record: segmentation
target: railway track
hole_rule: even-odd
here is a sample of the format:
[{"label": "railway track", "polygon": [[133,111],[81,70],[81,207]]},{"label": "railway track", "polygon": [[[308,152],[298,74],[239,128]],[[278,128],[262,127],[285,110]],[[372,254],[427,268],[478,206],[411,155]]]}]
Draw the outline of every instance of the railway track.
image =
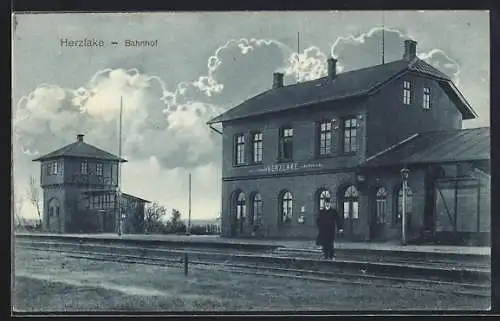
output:
[{"label": "railway track", "polygon": [[123,254],[135,254],[140,253],[144,256],[158,256],[163,257],[180,256],[187,252],[189,256],[197,260],[224,261],[229,259],[233,261],[242,261],[249,263],[268,264],[298,268],[307,268],[312,265],[317,269],[330,270],[335,269],[341,272],[345,270],[365,270],[368,274],[373,273],[379,275],[383,274],[389,276],[397,275],[416,276],[420,278],[455,281],[459,280],[490,281],[490,267],[482,264],[463,266],[449,262],[445,264],[437,262],[431,263],[413,260],[381,260],[377,257],[338,257],[333,264],[319,259],[319,254],[316,258],[295,256],[277,253],[273,250],[257,254],[253,251],[239,251],[223,248],[217,249],[213,248],[209,249],[183,248],[185,249],[149,247],[126,245],[118,245],[82,242],[58,242],[42,240],[16,240],[16,245],[25,245],[43,249],[54,248],[64,248],[85,250],[96,252],[106,252],[119,251]]},{"label": "railway track", "polygon": [[[41,251],[51,251],[65,254],[70,257],[77,259],[83,259],[99,261],[109,261],[132,264],[144,264],[166,266],[182,267],[184,263],[184,255],[187,254],[189,267],[196,269],[225,271],[229,273],[235,273],[290,278],[296,278],[316,281],[402,288],[411,290],[436,292],[485,297],[490,297],[490,283],[454,282],[429,278],[396,277],[389,275],[383,275],[366,270],[322,269],[320,265],[307,268],[303,267],[299,268],[287,266],[278,260],[273,260],[269,262],[251,262],[240,259],[249,255],[241,251],[235,255],[234,251],[205,250],[201,251],[168,249],[155,249],[139,247],[53,242],[34,242],[16,241],[16,248]],[[333,262],[322,262],[328,264]]]},{"label": "railway track", "polygon": [[[486,257],[477,258],[473,263],[470,259],[454,260],[437,257],[433,257],[425,259],[420,259],[413,257],[404,256],[400,254],[388,256],[382,255],[376,255],[374,252],[369,254],[365,253],[361,255],[356,253],[351,254],[344,252],[336,253],[336,258],[341,259],[361,259],[375,262],[401,264],[409,264],[430,266],[443,267],[447,266],[451,268],[459,266],[462,268],[479,269],[486,271],[490,271],[490,258],[485,256]],[[323,254],[321,250],[307,249],[295,249],[279,248],[271,253],[284,257],[297,257],[310,258],[319,257]]]}]

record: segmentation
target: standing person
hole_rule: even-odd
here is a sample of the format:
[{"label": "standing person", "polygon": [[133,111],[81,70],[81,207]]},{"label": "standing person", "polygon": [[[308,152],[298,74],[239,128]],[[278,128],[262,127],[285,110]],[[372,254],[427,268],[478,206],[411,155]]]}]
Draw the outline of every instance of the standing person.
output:
[{"label": "standing person", "polygon": [[318,230],[318,234],[317,243],[322,246],[323,253],[324,259],[333,259],[334,255],[334,243],[337,226],[339,228],[339,232],[342,232],[342,221],[337,210],[332,207],[331,200],[330,198],[325,199],[325,204],[324,208],[319,211],[317,220]]}]

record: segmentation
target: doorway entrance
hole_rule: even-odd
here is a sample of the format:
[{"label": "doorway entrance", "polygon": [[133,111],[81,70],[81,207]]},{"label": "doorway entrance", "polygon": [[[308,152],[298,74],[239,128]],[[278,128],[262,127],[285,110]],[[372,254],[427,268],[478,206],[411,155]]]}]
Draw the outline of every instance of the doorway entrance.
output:
[{"label": "doorway entrance", "polygon": [[244,234],[245,221],[246,217],[246,196],[244,192],[240,191],[234,194],[232,198],[232,209],[231,232],[231,236],[240,236]]},{"label": "doorway entrance", "polygon": [[424,181],[425,194],[424,217],[424,230],[426,234],[434,234],[435,228],[435,221],[436,216],[435,211],[436,210],[435,206],[437,199],[436,180],[440,178],[444,177],[444,171],[441,167],[437,166],[432,166],[426,171]]},{"label": "doorway entrance", "polygon": [[373,240],[383,239],[386,235],[386,228],[390,222],[387,211],[387,190],[381,186],[376,189],[374,195],[373,193],[372,198],[374,206],[372,206],[372,211],[370,229],[370,238]]},{"label": "doorway entrance", "polygon": [[359,215],[359,195],[358,191],[354,185],[349,185],[344,191],[342,199],[343,217],[343,225],[346,236],[350,236],[354,234],[354,231],[358,223]]},{"label": "doorway entrance", "polygon": [[60,205],[59,201],[55,198],[54,198],[49,201],[48,206],[48,228],[49,232],[55,233],[59,233],[62,232],[62,227],[60,215]]}]

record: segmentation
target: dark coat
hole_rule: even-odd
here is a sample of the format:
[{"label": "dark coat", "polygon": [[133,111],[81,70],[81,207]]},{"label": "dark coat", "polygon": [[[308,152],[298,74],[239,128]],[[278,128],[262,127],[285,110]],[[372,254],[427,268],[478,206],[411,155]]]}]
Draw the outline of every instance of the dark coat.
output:
[{"label": "dark coat", "polygon": [[317,218],[318,236],[317,243],[321,244],[330,243],[335,240],[336,228],[342,229],[343,222],[337,210],[331,207],[329,210],[324,209],[319,211]]}]

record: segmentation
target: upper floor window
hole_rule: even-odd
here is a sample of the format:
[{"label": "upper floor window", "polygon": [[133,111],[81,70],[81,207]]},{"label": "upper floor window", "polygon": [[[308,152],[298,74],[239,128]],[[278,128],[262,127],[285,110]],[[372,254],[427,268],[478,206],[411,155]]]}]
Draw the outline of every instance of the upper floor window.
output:
[{"label": "upper floor window", "polygon": [[101,163],[97,163],[96,166],[96,175],[101,176],[103,173],[103,164]]},{"label": "upper floor window", "polygon": [[263,137],[261,132],[258,132],[253,134],[253,162],[256,163],[261,163],[263,160]]},{"label": "upper floor window", "polygon": [[332,125],[330,121],[324,121],[326,122],[321,122],[319,125],[319,155],[322,156],[326,156],[331,154],[331,149],[332,129]]},{"label": "upper floor window", "polygon": [[118,165],[117,163],[113,163],[111,166],[111,176],[110,178],[111,184],[117,184],[118,172]]},{"label": "upper floor window", "polygon": [[57,161],[51,161],[46,163],[45,163],[42,168],[42,169],[45,168],[45,174],[48,175],[57,175],[58,173],[59,167],[59,163],[58,165]]},{"label": "upper floor window", "polygon": [[104,195],[93,195],[95,196],[91,196],[91,202],[90,207],[93,209],[99,209],[104,207]]},{"label": "upper floor window", "polygon": [[88,172],[88,163],[86,161],[82,161],[81,164],[80,170],[81,174],[87,174]]},{"label": "upper floor window", "polygon": [[343,141],[344,139],[343,149],[344,153],[352,153],[357,151],[357,119],[354,117],[346,119],[345,119],[343,123]]},{"label": "upper floor window", "polygon": [[55,160],[52,164],[52,173],[53,175],[57,175],[59,171],[59,163],[56,161]]},{"label": "upper floor window", "polygon": [[245,139],[244,135],[240,134],[235,137],[235,164],[238,165],[244,164],[245,160]]},{"label": "upper floor window", "polygon": [[409,81],[404,81],[403,84],[403,103],[409,105],[411,102],[411,85]]},{"label": "upper floor window", "polygon": [[280,132],[280,140],[279,159],[282,160],[292,160],[293,156],[293,128],[288,127],[286,128],[282,128]]},{"label": "upper floor window", "polygon": [[426,109],[430,109],[430,100],[431,96],[430,89],[431,88],[425,87],[423,89],[423,108]]},{"label": "upper floor window", "polygon": [[52,162],[48,162],[46,166],[47,171],[46,172],[47,175],[57,175],[60,171],[59,162],[57,161],[50,161]]}]

